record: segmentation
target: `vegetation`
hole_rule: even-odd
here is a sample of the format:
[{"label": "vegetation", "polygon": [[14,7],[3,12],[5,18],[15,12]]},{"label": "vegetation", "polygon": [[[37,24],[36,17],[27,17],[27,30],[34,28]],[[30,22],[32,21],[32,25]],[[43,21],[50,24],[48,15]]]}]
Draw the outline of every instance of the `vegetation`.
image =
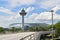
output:
[{"label": "vegetation", "polygon": [[[47,27],[40,26],[36,27],[27,27],[29,28],[24,30],[26,31],[47,31],[52,28],[52,26],[52,25],[50,25]],[[20,28],[12,27],[8,29],[9,28],[6,29],[2,27],[0,27],[0,33],[10,32],[14,32],[12,33],[17,32],[21,32],[23,30]],[[55,31],[57,32],[55,33],[60,33],[60,21],[58,22],[57,23],[53,25]]]},{"label": "vegetation", "polygon": [[[58,33],[60,33],[60,21],[58,22],[57,23],[53,25],[54,30]],[[49,24],[48,29],[51,29],[52,27],[52,25],[50,25]]]},{"label": "vegetation", "polygon": [[29,26],[28,31],[35,31],[35,28],[34,27],[30,27]]},{"label": "vegetation", "polygon": [[4,31],[5,31],[3,27],[0,27],[0,33],[4,33]]},{"label": "vegetation", "polygon": [[21,31],[21,28],[19,28],[11,27],[10,31],[13,32],[17,32]]},{"label": "vegetation", "polygon": [[56,32],[60,33],[60,21],[56,23],[55,26]]},{"label": "vegetation", "polygon": [[[55,24],[53,26],[55,33],[54,31],[54,36],[55,38],[60,36],[60,21]],[[51,30],[52,26],[53,25],[49,25],[48,28],[49,29]],[[52,35],[51,34],[51,36],[52,36]]]},{"label": "vegetation", "polygon": [[6,28],[0,27],[0,33],[9,33],[7,32],[11,33],[20,32],[22,31],[21,28],[19,28],[11,27],[10,29]]}]

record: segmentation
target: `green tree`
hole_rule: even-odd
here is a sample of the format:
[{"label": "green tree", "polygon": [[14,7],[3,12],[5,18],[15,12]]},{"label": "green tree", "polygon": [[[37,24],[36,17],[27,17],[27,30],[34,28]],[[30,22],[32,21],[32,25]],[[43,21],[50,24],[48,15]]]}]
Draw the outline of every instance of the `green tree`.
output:
[{"label": "green tree", "polygon": [[35,27],[30,27],[29,26],[28,31],[35,31]]},{"label": "green tree", "polygon": [[47,28],[45,27],[39,26],[38,29],[38,31],[47,31]]},{"label": "green tree", "polygon": [[16,28],[15,27],[11,27],[10,31],[11,29],[11,32],[16,32]]},{"label": "green tree", "polygon": [[[60,35],[60,21],[58,22],[57,23],[53,25],[55,32],[54,33],[56,38],[59,33]],[[51,29],[52,27],[52,25],[50,25],[49,24],[48,29]]]},{"label": "green tree", "polygon": [[0,27],[0,33],[5,33],[5,31],[3,27]]},{"label": "green tree", "polygon": [[55,24],[55,28],[59,34],[60,32],[60,21]]},{"label": "green tree", "polygon": [[[52,25],[48,25],[47,29],[50,30],[52,29]],[[55,30],[55,25],[53,23],[53,27]]]},{"label": "green tree", "polygon": [[11,27],[10,31],[13,32],[18,32],[23,30],[20,28]]}]

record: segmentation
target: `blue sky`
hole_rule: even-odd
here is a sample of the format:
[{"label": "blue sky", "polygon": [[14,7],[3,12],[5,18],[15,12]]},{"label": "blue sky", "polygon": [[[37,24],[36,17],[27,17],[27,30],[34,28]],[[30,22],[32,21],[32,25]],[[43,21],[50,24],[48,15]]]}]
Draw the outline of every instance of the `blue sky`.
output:
[{"label": "blue sky", "polygon": [[9,24],[16,23],[21,23],[21,15],[19,15],[19,11],[20,12],[22,8],[25,8],[25,10],[27,13],[25,17],[25,21],[24,19],[25,23],[44,23],[51,24],[51,14],[50,10],[54,10],[54,23],[58,22],[60,19],[60,0],[0,0],[0,26],[7,27],[8,27]]}]

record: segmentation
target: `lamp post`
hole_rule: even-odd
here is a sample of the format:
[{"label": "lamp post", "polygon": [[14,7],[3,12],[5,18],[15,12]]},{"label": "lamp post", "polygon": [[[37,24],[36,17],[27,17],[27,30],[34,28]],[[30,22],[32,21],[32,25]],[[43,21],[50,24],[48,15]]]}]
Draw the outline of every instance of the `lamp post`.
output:
[{"label": "lamp post", "polygon": [[53,24],[53,14],[54,10],[49,11],[52,13],[52,40],[54,40],[54,32],[53,29],[54,31]]},{"label": "lamp post", "polygon": [[24,32],[24,17],[26,14],[25,9],[24,11],[24,7],[19,14],[22,16],[22,29]]}]

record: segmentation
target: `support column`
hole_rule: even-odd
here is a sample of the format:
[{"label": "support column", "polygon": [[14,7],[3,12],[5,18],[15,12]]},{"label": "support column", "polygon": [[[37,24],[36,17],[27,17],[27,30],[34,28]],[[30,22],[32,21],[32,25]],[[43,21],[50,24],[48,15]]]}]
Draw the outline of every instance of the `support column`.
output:
[{"label": "support column", "polygon": [[53,23],[53,11],[52,13],[52,40],[54,40],[54,34]]},{"label": "support column", "polygon": [[24,32],[24,16],[22,16],[22,29]]}]

